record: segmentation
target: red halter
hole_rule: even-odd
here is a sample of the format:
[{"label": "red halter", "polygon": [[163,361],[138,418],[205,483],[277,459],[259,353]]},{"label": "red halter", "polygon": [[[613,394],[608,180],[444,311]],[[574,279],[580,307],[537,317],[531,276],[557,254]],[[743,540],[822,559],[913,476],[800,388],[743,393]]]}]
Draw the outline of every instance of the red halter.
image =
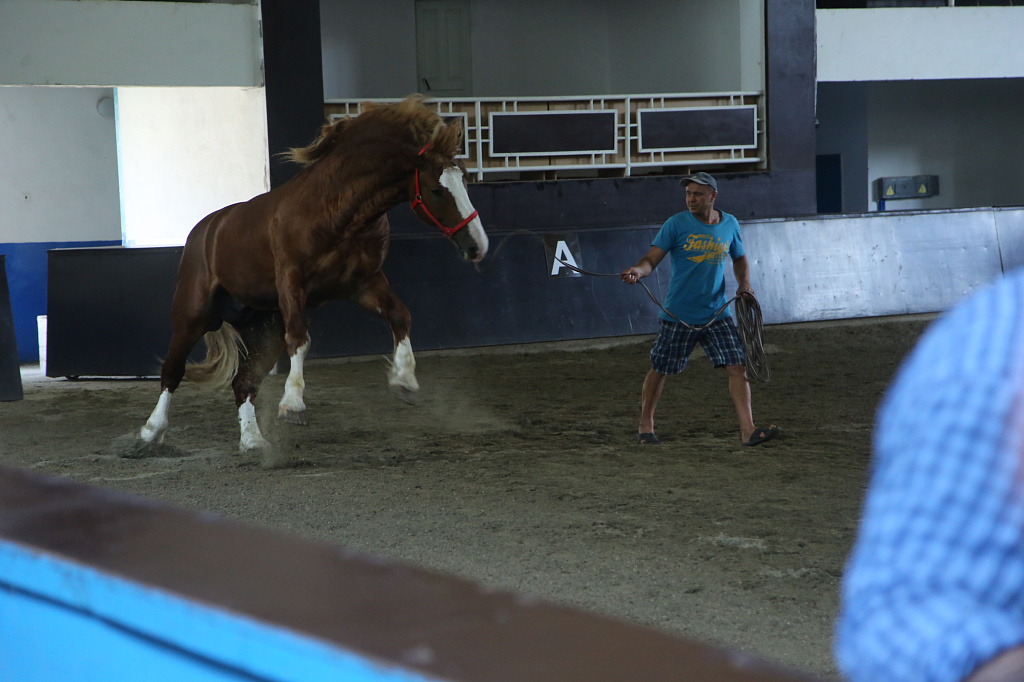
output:
[{"label": "red halter", "polygon": [[[461,229],[467,225],[478,216],[478,211],[474,210],[469,216],[453,227],[447,227],[440,222],[430,211],[422,199],[420,188],[420,180],[419,167],[415,172],[415,199],[409,203],[414,212],[417,207],[421,207],[426,216],[449,238]],[[432,145],[428,143],[420,150],[419,155],[423,155]]]}]

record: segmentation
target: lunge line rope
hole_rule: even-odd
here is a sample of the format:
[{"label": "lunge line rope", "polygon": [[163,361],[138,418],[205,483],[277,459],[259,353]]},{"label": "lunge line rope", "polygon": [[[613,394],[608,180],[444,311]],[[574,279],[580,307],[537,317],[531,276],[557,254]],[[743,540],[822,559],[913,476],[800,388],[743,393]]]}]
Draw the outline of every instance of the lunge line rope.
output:
[{"label": "lunge line rope", "polygon": [[[716,311],[709,322],[698,326],[691,325],[681,320],[664,307],[648,286],[639,278],[636,283],[641,285],[655,304],[668,315],[684,326],[692,330],[700,330],[706,328],[726,312],[730,304],[735,302],[738,331],[745,349],[745,365],[748,377],[766,383],[770,380],[770,369],[763,342],[763,326],[760,306],[753,294],[734,296]],[[540,235],[530,230],[520,229],[506,235],[492,253],[492,263],[509,237],[525,233],[540,241],[549,255],[563,266],[582,275],[597,277],[620,277],[621,273],[597,273],[580,268],[565,261],[553,254]],[[481,269],[478,264],[478,270],[485,272],[491,268]]]}]

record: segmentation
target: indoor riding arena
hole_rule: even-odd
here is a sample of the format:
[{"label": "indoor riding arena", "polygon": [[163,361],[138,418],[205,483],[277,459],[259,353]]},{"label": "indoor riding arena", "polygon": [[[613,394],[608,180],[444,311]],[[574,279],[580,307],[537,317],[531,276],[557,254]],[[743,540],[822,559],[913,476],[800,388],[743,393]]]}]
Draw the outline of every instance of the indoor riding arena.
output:
[{"label": "indoor riding arena", "polygon": [[[287,425],[275,419],[285,375],[269,376],[257,401],[257,415],[275,449],[270,457],[238,453],[238,422],[230,389],[210,391],[186,382],[177,390],[164,443],[141,458],[123,443],[133,441],[159,393],[155,379],[60,377],[97,374],[74,350],[89,345],[87,329],[61,342],[51,327],[47,374],[28,375],[23,401],[4,404],[0,415],[6,464],[161,500],[469,579],[483,585],[611,616],[759,657],[795,670],[837,679],[830,649],[842,567],[853,541],[866,482],[875,409],[895,370],[938,310],[1020,257],[1022,243],[1005,230],[1020,220],[1020,210],[752,222],[743,229],[764,319],[762,345],[769,381],[751,383],[756,424],[782,426],[783,436],[753,448],[742,447],[724,371],[714,370],[698,349],[683,375],[669,379],[658,415],[659,446],[640,446],[634,439],[652,333],[418,351],[417,372],[421,388],[417,404],[404,404],[386,391],[387,326],[350,303],[313,311],[314,347],[320,320],[377,344],[378,353],[310,360],[305,377],[308,426]],[[601,325],[616,298],[624,311],[612,324],[651,324],[658,309],[642,290],[611,277],[583,277],[543,280],[576,289],[557,316]],[[513,282],[526,252],[542,263],[545,246],[529,235],[510,236],[491,270],[480,272],[457,262],[449,246],[453,281],[479,284],[453,287],[448,302],[462,308],[462,296],[486,296],[490,281]],[[933,242],[950,267],[941,281],[916,280],[914,244],[936,228],[951,237]],[[424,346],[446,333],[428,297],[396,272],[394,287],[409,303],[424,328]],[[495,297],[493,309],[479,312],[500,335],[544,313]],[[605,272],[622,248],[596,248],[588,239],[648,243],[650,230],[624,230],[579,240],[580,251],[609,254],[583,264]],[[884,313],[833,320],[779,321],[831,308]],[[423,243],[396,239],[390,263],[400,268]],[[72,253],[51,262],[54,283],[79,266]],[[858,263],[858,240],[876,245]],[[956,245],[963,233],[975,236],[971,250]],[[93,318],[109,326],[103,306],[93,306]],[[652,293],[663,296],[663,281],[651,277]],[[98,273],[67,277],[73,281],[96,280]]]},{"label": "indoor riding arena", "polygon": [[[1024,264],[1024,214],[1018,103],[1024,95],[1024,59],[959,42],[966,35],[1003,45],[1024,30],[1023,9],[800,0],[557,0],[511,4],[502,0],[289,0],[121,1],[11,0],[0,5],[0,157],[0,333],[0,678],[15,680],[246,682],[619,682],[623,680],[842,680],[832,653],[842,574],[855,539],[870,471],[876,412],[900,365],[934,319]],[[738,219],[756,306],[744,320],[755,425],[782,431],[754,448],[743,446],[726,370],[715,369],[699,347],[680,376],[669,377],[657,410],[657,444],[638,444],[641,391],[671,274],[669,259],[634,287],[620,277],[647,252],[664,221],[687,207],[680,180],[703,170],[717,178],[715,207]],[[267,334],[267,348],[241,355],[240,388],[206,388],[174,374],[215,344],[192,341],[226,320]],[[946,144],[964,130],[983,130],[970,144]],[[726,294],[737,292],[736,272],[725,265]],[[883,26],[900,26],[900,40],[880,40]],[[416,110],[418,122],[375,115]]]}]

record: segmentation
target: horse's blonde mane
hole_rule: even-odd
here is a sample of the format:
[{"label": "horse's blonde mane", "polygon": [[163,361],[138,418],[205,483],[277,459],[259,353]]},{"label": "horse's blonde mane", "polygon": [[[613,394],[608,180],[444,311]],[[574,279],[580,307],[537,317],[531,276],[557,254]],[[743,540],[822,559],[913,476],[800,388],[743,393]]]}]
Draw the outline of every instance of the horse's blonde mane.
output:
[{"label": "horse's blonde mane", "polygon": [[290,148],[278,155],[284,159],[303,166],[310,166],[328,153],[332,149],[340,134],[353,118],[347,116],[332,122],[326,123],[322,126],[316,139],[309,146]]},{"label": "horse's blonde mane", "polygon": [[428,155],[452,159],[459,149],[463,133],[461,123],[446,125],[440,115],[425,104],[422,95],[410,95],[400,102],[390,103],[367,102],[362,105],[362,110],[358,117],[346,116],[333,122],[325,123],[313,143],[305,147],[292,148],[280,154],[283,158],[303,166],[310,166],[328,155],[339,141],[343,132],[358,121],[367,126],[367,121],[374,120],[390,123],[400,130],[404,127],[411,133],[415,144],[422,148],[429,144]]}]

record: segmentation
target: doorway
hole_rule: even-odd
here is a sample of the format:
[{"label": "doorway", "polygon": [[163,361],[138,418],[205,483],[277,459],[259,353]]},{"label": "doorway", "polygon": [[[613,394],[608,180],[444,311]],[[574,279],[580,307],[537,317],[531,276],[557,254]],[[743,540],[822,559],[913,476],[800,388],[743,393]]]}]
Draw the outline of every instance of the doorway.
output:
[{"label": "doorway", "polygon": [[417,91],[431,97],[472,97],[472,82],[470,0],[417,0],[415,4],[416,12],[417,58]]},{"label": "doorway", "polygon": [[826,154],[816,156],[816,171],[817,213],[822,214],[843,213],[842,162],[842,154]]}]

